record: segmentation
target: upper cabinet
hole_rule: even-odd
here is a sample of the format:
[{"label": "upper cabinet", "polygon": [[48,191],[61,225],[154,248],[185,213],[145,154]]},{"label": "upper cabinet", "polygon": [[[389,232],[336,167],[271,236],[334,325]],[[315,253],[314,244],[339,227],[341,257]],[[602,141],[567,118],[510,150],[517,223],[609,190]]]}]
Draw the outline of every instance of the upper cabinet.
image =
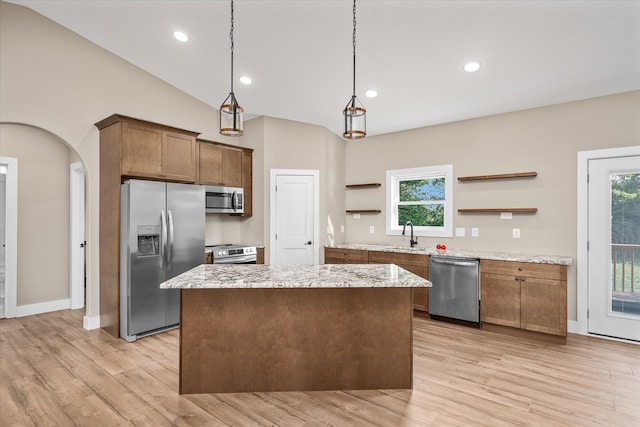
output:
[{"label": "upper cabinet", "polygon": [[100,246],[100,326],[115,337],[119,337],[120,303],[119,287],[120,251],[120,186],[125,180],[132,178],[196,184],[208,184],[244,187],[244,217],[252,215],[252,150],[208,141],[196,141],[198,133],[115,114],[94,124],[100,131],[100,228],[99,232]]},{"label": "upper cabinet", "polygon": [[199,170],[198,183],[208,185],[217,185],[231,187],[242,187],[242,172],[243,150],[238,148],[225,146],[205,141],[198,141],[199,159]]},{"label": "upper cabinet", "polygon": [[252,149],[227,145],[211,141],[203,140],[197,140],[197,178],[196,183],[206,185],[217,185],[229,187],[240,187],[244,189],[244,213],[239,215],[247,217],[252,215]]},{"label": "upper cabinet", "polygon": [[106,148],[120,153],[120,175],[124,177],[133,177],[192,183],[196,182],[196,137],[198,133],[192,132],[118,115],[113,115],[96,124],[101,131],[112,125],[116,126],[110,146]]}]

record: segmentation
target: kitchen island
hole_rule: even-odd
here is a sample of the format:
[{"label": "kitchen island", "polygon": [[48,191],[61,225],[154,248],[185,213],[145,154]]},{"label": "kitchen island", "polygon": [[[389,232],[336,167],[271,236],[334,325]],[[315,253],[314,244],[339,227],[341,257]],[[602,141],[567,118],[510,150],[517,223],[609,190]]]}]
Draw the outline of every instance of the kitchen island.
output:
[{"label": "kitchen island", "polygon": [[180,370],[180,394],[201,393],[373,389],[407,389],[412,387],[412,288],[432,286],[430,282],[393,264],[363,265],[226,265],[206,264],[195,268],[161,284],[163,289],[181,289]]}]

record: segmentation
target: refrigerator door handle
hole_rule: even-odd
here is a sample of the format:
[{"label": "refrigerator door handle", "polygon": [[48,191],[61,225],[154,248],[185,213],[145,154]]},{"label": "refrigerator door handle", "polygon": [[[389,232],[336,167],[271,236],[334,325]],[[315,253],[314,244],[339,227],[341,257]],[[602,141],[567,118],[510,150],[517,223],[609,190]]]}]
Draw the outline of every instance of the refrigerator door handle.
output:
[{"label": "refrigerator door handle", "polygon": [[174,240],[174,226],[172,212],[171,210],[168,210],[168,233],[167,256],[167,266],[170,267],[172,259],[173,248]]},{"label": "refrigerator door handle", "polygon": [[165,262],[165,254],[167,247],[167,223],[165,214],[165,210],[161,210],[161,231],[160,254],[160,268],[163,269]]}]

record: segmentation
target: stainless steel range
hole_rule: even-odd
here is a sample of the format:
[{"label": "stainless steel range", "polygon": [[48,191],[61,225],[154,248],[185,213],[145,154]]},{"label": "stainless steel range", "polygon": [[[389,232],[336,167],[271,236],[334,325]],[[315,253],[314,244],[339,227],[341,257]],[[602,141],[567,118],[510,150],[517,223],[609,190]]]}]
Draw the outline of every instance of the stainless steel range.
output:
[{"label": "stainless steel range", "polygon": [[257,250],[255,246],[251,246],[228,244],[206,246],[205,251],[211,251],[213,256],[213,264],[256,264],[257,258]]}]

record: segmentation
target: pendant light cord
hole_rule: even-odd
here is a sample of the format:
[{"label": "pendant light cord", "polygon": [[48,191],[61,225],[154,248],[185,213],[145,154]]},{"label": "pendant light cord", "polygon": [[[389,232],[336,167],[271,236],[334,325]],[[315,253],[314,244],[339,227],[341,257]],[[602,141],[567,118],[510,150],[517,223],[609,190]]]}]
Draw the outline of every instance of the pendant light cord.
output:
[{"label": "pendant light cord", "polygon": [[231,93],[233,93],[233,83],[234,77],[233,79],[234,53],[234,4],[233,0],[231,2],[231,24],[229,38],[230,36],[231,46]]},{"label": "pendant light cord", "polygon": [[353,5],[353,61],[353,96],[355,99],[356,93],[356,0],[354,0]]}]

